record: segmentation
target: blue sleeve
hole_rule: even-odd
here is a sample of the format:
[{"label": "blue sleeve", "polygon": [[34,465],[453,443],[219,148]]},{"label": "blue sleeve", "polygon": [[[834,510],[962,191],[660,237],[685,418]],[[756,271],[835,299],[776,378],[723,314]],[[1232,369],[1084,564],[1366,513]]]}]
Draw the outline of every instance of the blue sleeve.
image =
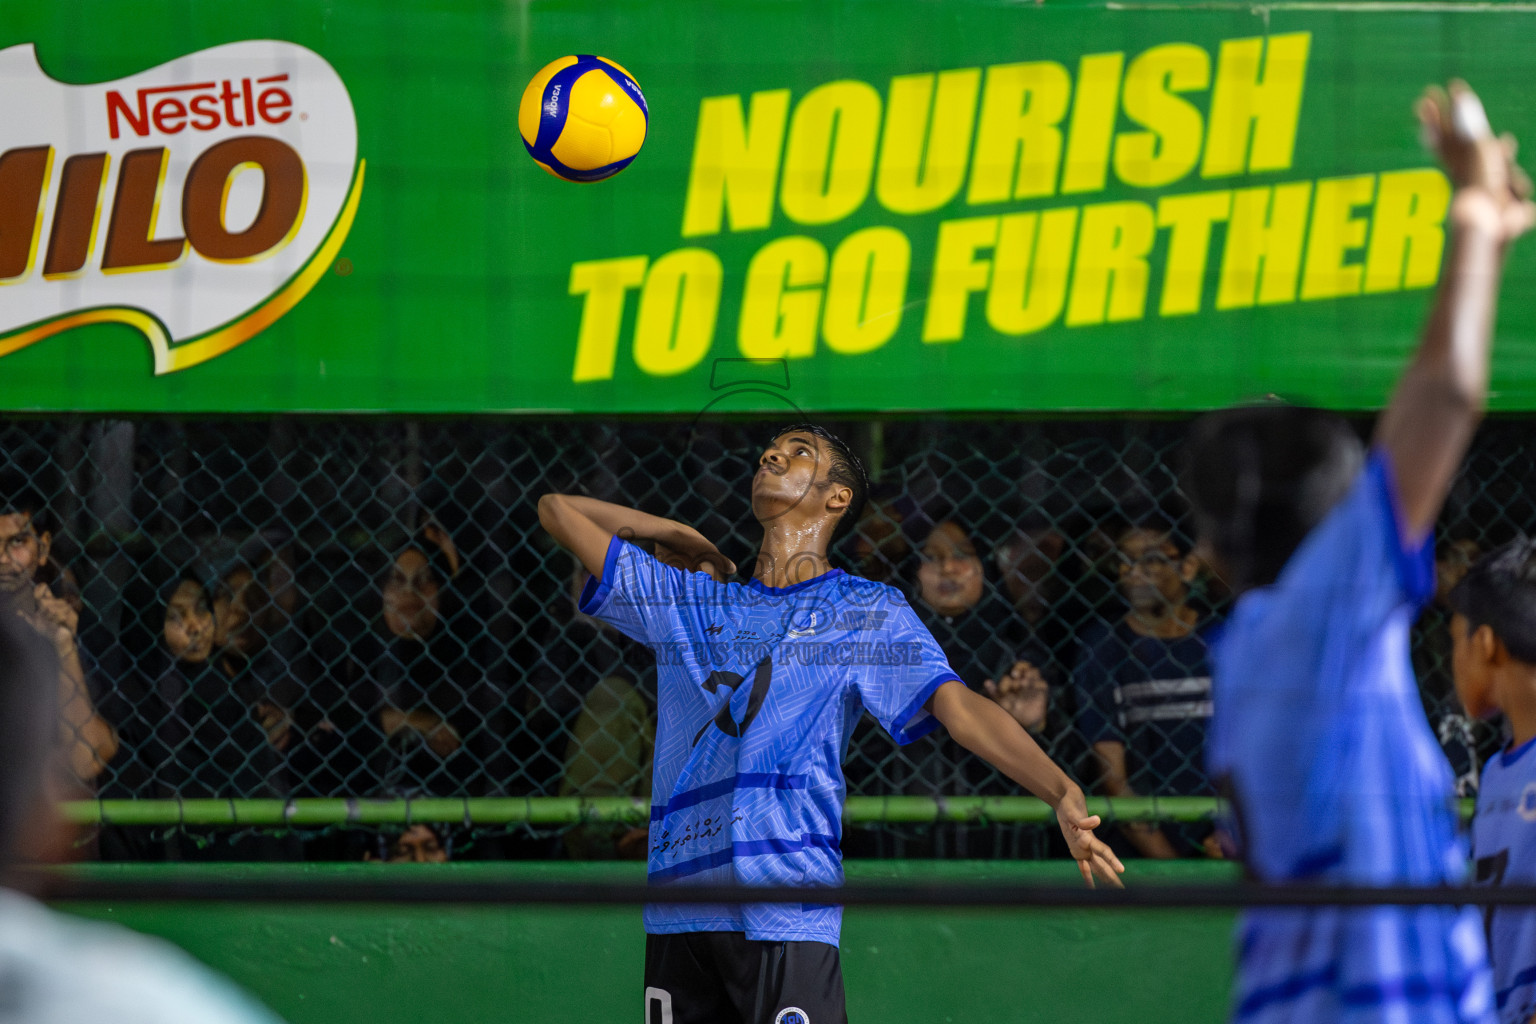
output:
[{"label": "blue sleeve", "polygon": [[1091,639],[1083,648],[1073,674],[1074,693],[1077,705],[1076,725],[1085,742],[1091,745],[1103,741],[1125,742],[1123,734],[1116,724],[1114,709],[1114,680],[1110,660],[1123,655],[1112,631]]},{"label": "blue sleeve", "polygon": [[580,611],[613,626],[635,640],[651,645],[667,640],[681,619],[683,610],[691,601],[689,583],[683,571],[664,565],[648,554],[618,537],[613,537],[606,554],[601,578],[590,577],[583,588],[578,605]]},{"label": "blue sleeve", "polygon": [[901,596],[891,589],[890,597],[895,607],[885,621],[878,638],[880,657],[868,659],[859,676],[858,687],[861,702],[899,744],[909,743],[933,731],[940,724],[923,706],[940,686],[951,680],[960,681],[938,643]]},{"label": "blue sleeve", "polygon": [[1279,581],[1283,589],[1301,600],[1316,602],[1319,581],[1330,581],[1328,605],[1348,605],[1333,610],[1314,603],[1314,612],[1329,614],[1335,610],[1348,613],[1353,618],[1382,616],[1392,608],[1405,604],[1417,609],[1433,596],[1435,584],[1432,536],[1428,535],[1414,543],[1408,540],[1393,470],[1385,449],[1373,449],[1364,469],[1346,496],[1306,538],[1285,568]]}]

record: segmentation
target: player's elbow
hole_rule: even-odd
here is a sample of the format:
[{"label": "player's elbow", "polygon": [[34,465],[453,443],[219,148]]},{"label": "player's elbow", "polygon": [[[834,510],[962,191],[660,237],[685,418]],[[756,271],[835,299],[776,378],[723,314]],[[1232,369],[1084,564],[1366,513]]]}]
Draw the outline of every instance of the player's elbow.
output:
[{"label": "player's elbow", "polygon": [[558,541],[560,537],[560,525],[563,519],[563,514],[568,507],[565,495],[557,493],[547,493],[538,500],[538,515],[540,523],[543,529],[555,536]]}]

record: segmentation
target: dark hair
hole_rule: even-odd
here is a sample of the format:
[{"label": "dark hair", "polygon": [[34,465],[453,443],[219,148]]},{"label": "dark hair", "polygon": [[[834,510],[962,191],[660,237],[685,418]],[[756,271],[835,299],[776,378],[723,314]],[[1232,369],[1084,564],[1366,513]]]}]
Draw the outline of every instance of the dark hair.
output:
[{"label": "dark hair", "polygon": [[0,616],[0,864],[9,864],[15,856],[15,846],[34,806],[44,795],[45,774],[55,767],[54,754],[58,736],[57,661],[52,649],[15,616]]},{"label": "dark hair", "polygon": [[0,480],[0,515],[23,514],[27,516],[35,531],[39,533],[52,532],[53,526],[46,503],[39,493],[15,478],[7,477]]},{"label": "dark hair", "polygon": [[1468,620],[1469,632],[1487,624],[1513,656],[1520,661],[1536,665],[1536,541],[1522,535],[1478,560],[1448,595],[1451,608]]},{"label": "dark hair", "polygon": [[452,860],[454,845],[454,833],[447,824],[430,822],[413,822],[403,828],[380,832],[375,835],[375,858],[383,863],[389,861],[399,840],[413,827],[423,827],[433,834],[448,859]]},{"label": "dark hair", "polygon": [[835,527],[832,540],[837,541],[853,530],[861,515],[870,490],[868,476],[861,462],[841,439],[825,428],[811,423],[799,423],[785,427],[772,434],[772,440],[794,431],[812,434],[823,442],[829,453],[827,480],[832,483],[850,487],[853,497]]},{"label": "dark hair", "polygon": [[1235,591],[1272,583],[1305,537],[1345,495],[1363,465],[1364,447],[1352,427],[1338,415],[1314,408],[1273,404],[1230,409],[1208,415],[1195,422],[1187,442],[1181,484],[1193,507],[1198,534],[1213,546]]},{"label": "dark hair", "polygon": [[1139,514],[1134,514],[1123,520],[1114,531],[1114,539],[1117,546],[1122,545],[1127,534],[1134,532],[1142,532],[1165,536],[1174,546],[1181,558],[1189,554],[1192,546],[1189,539],[1184,532],[1173,520],[1161,511],[1149,511]]},{"label": "dark hair", "polygon": [[425,559],[431,572],[440,588],[448,588],[458,574],[444,549],[424,532],[419,531],[405,539],[391,549],[385,552],[385,563],[383,567],[383,575],[387,579],[402,556],[413,550],[419,552]]}]

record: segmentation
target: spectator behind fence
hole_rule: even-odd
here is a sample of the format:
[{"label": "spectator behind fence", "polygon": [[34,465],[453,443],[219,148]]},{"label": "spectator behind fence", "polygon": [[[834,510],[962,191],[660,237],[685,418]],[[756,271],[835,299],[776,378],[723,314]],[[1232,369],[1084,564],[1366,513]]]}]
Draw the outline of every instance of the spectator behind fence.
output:
[{"label": "spectator behind fence", "polygon": [[[938,523],[923,543],[923,559],[918,568],[919,599],[914,605],[967,685],[991,698],[1060,763],[1070,765],[1081,758],[1081,745],[1070,742],[1063,714],[1061,690],[1065,675],[1045,638],[1059,618],[1054,607],[1056,563],[1065,549],[1065,538],[1047,529],[1018,529],[992,550],[991,559],[1002,579],[1002,587],[994,586],[970,536],[956,521]],[[956,751],[962,765],[955,792],[1014,796],[1018,788],[984,760]],[[1028,827],[1015,831],[1013,850],[1033,849],[1037,855],[1067,856],[1057,829]]]},{"label": "spectator behind fence", "polygon": [[[1047,746],[1049,693],[1024,693],[1050,658],[1047,652],[1036,644],[1012,606],[987,576],[985,563],[968,528],[953,517],[936,523],[919,545],[913,576],[913,610],[938,642],[953,669],[968,688],[996,699],[1043,746]],[[961,794],[975,791],[1014,795],[1018,790],[990,765],[936,736],[904,748],[916,762],[917,791]],[[933,754],[915,749],[931,743]]]},{"label": "spectator behind fence", "polygon": [[968,528],[951,518],[937,523],[920,544],[914,574],[914,609],[944,650],[950,664],[969,688],[980,692],[984,680],[993,676],[1007,655],[1003,635],[1013,614],[987,578],[984,565]]},{"label": "spectator behind fence", "polygon": [[[1189,606],[1190,584],[1200,566],[1168,521],[1149,517],[1122,530],[1118,537],[1120,587],[1129,608],[1117,621],[1092,627],[1084,637],[1082,652],[1074,673],[1079,729],[1099,761],[1102,790],[1109,796],[1162,795],[1206,795],[1213,792],[1204,770],[1204,738],[1212,710],[1207,646],[1195,610]],[[1210,826],[1159,827],[1126,824],[1121,829],[1134,847],[1147,857],[1168,858],[1200,852],[1216,856],[1216,845]]]},{"label": "spectator behind fence", "polygon": [[1435,555],[1435,594],[1412,629],[1410,645],[1412,660],[1425,713],[1453,770],[1458,796],[1476,795],[1482,762],[1496,750],[1500,731],[1491,723],[1468,718],[1455,696],[1452,672],[1451,608],[1448,596],[1482,552],[1476,540],[1463,537],[1438,540]]},{"label": "spectator behind fence", "polygon": [[97,778],[117,752],[119,741],[114,729],[99,715],[87,684],[78,642],[79,611],[53,593],[43,578],[50,570],[49,560],[53,537],[52,523],[39,496],[9,481],[0,485],[0,613],[17,615],[54,649],[59,665],[59,699],[61,728],[67,745],[67,760],[77,779],[86,784]]},{"label": "spectator behind fence", "polygon": [[372,862],[434,864],[448,863],[452,858],[452,838],[447,828],[440,824],[415,823],[394,835],[379,834],[376,838],[376,849],[364,853],[364,860]]},{"label": "spectator behind fence", "polygon": [[499,789],[505,766],[506,702],[478,655],[476,625],[465,612],[460,559],[451,539],[435,523],[398,549],[388,563],[378,594],[380,613],[373,628],[359,638],[352,649],[351,668],[361,686],[348,686],[351,692],[372,692],[372,718],[385,741],[374,754],[371,788],[386,791],[417,790],[438,795],[479,795]]},{"label": "spectator behind fence", "polygon": [[294,581],[292,548],[261,548],[245,553],[221,574],[213,602],[215,622],[214,644],[219,664],[231,679],[237,679],[256,696],[258,714],[276,749],[286,752],[296,740],[293,712],[313,689],[318,676],[305,639],[293,623],[299,597]]},{"label": "spectator behind fence", "polygon": [[207,798],[279,797],[286,794],[280,757],[262,717],[261,694],[241,674],[233,677],[214,647],[216,623],[206,586],[193,573],[182,573],[168,584],[163,609],[161,643],[149,653],[144,670],[148,717],[153,729],[151,761],[157,795],[164,797]]},{"label": "spectator behind fence", "polygon": [[[1035,678],[1045,681],[1043,673],[1051,660],[1048,650],[1038,643],[1011,603],[1003,598],[988,578],[971,533],[952,518],[936,524],[920,546],[913,607],[943,649],[951,666],[970,689],[996,697],[1001,684],[1011,693]],[[1039,713],[1018,721],[1037,737],[1045,728],[1044,704],[1039,702]],[[1015,710],[1022,712],[1023,706],[1015,703]]]}]

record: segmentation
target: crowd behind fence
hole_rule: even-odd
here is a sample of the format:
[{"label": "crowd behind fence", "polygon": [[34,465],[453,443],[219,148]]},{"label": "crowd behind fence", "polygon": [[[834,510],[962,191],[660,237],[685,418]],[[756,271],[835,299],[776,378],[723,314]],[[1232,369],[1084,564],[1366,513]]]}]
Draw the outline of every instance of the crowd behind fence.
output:
[{"label": "crowd behind fence", "polygon": [[[758,455],[780,423],[761,421],[418,421],[284,419],[15,420],[0,428],[0,598],[51,640],[61,655],[64,728],[82,795],[107,800],[424,796],[646,797],[656,708],[652,654],[576,610],[581,568],[539,529],[535,503],[545,491],[576,491],[691,523],[748,567],[759,535],[750,513],[748,483]],[[847,570],[897,586],[935,636],[964,683],[996,700],[1093,794],[1209,796],[1201,750],[1212,703],[1206,642],[1231,596],[1191,549],[1187,511],[1176,483],[1186,420],[864,420],[828,423],[865,458],[873,485],[868,509],[833,559]],[[1446,590],[1479,552],[1536,525],[1536,468],[1526,419],[1500,419],[1484,425],[1451,495],[1437,537],[1439,592],[1414,631],[1413,650],[1426,710],[1466,796],[1499,731],[1460,715],[1451,686]],[[525,828],[364,838],[288,831],[103,828],[91,840],[109,858],[356,856],[447,855],[470,838],[482,856],[624,857],[644,852],[644,835],[624,825],[586,825],[545,832]],[[1018,789],[940,734],[898,747],[867,715],[851,737],[845,768],[850,795],[1005,795]],[[1047,825],[917,827],[888,823],[848,831],[849,854],[959,856],[1060,854]],[[1209,822],[1118,827],[1112,838],[1128,854],[1198,857],[1216,852]]]}]

